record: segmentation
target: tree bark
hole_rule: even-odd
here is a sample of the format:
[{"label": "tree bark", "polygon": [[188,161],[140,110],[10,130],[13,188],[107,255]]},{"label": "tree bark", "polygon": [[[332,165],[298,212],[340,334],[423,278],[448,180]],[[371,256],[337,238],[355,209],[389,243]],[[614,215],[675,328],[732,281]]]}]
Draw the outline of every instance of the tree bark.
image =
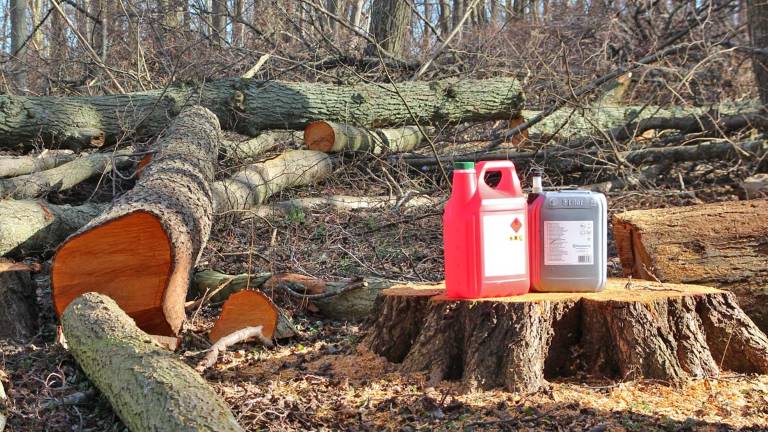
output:
[{"label": "tree bark", "polygon": [[108,210],[66,240],[58,249],[53,261],[51,279],[55,310],[59,317],[70,302],[84,292],[101,292],[112,298],[136,321],[138,326],[149,333],[170,336],[177,334],[185,317],[184,303],[192,271],[208,238],[213,216],[211,183],[214,175],[220,136],[218,122],[212,113],[201,107],[191,107],[182,112],[157,144],[157,151],[150,164],[146,166],[134,188],[116,200]]},{"label": "tree bark", "polygon": [[70,235],[81,228],[109,207],[105,204],[90,203],[78,206],[60,205],[53,205],[41,200],[37,201],[27,200],[0,200],[0,256],[8,256],[18,258],[31,255],[42,254],[55,248]]},{"label": "tree bark", "polygon": [[214,42],[218,44],[225,45],[226,43],[226,26],[228,14],[227,13],[227,0],[212,0],[212,17],[211,19],[213,32]]},{"label": "tree bark", "polygon": [[748,16],[748,22],[752,47],[760,51],[753,52],[753,68],[760,98],[763,105],[768,107],[768,1],[764,0],[747,0]]},{"label": "tree bark", "polygon": [[[371,8],[371,32],[373,38],[382,49],[399,57],[404,52],[411,21],[411,10],[406,1],[402,0],[373,0]],[[366,49],[366,55],[371,55],[376,56],[378,52],[378,47],[370,43]]]},{"label": "tree bark", "polygon": [[13,61],[13,77],[14,83],[18,91],[23,94],[27,92],[27,70],[25,62],[26,42],[28,32],[26,20],[27,0],[9,0],[9,8],[11,24],[11,54]]},{"label": "tree bark", "polygon": [[37,333],[37,309],[35,288],[30,275],[30,268],[24,265],[7,266],[8,261],[0,260],[0,339],[11,339],[21,342],[25,342]]},{"label": "tree bark", "polygon": [[51,169],[75,159],[77,157],[70,151],[66,151],[50,150],[35,156],[0,156],[0,178],[14,177]]},{"label": "tree bark", "polygon": [[226,301],[229,296],[237,292],[248,289],[256,289],[262,286],[268,279],[272,277],[272,273],[247,274],[243,274],[231,276],[227,274],[212,270],[206,270],[195,273],[187,297],[188,300],[193,300],[204,296],[208,296],[208,301],[218,303]]},{"label": "tree bark", "polygon": [[67,307],[62,316],[63,331],[71,352],[88,377],[107,398],[115,411],[128,428],[134,431],[242,431],[230,409],[197,372],[179,360],[177,356],[163,348],[138,328],[132,319],[109,297],[96,293],[87,293],[78,298]]},{"label": "tree bark", "polygon": [[355,152],[364,152],[379,155],[386,153],[398,153],[410,151],[419,146],[425,139],[418,126],[407,126],[391,129],[377,129],[371,130],[344,124],[325,121],[317,121],[309,124],[304,130],[304,142],[307,149],[331,153],[337,153],[346,151]]},{"label": "tree bark", "polygon": [[10,197],[18,199],[25,199],[39,197],[49,193],[65,191],[96,175],[102,174],[113,168],[124,168],[134,164],[129,158],[132,153],[131,149],[112,152],[96,153],[81,157],[51,169],[11,178],[0,179],[0,198]]},{"label": "tree bark", "polygon": [[364,127],[397,126],[414,123],[479,121],[515,118],[523,106],[524,97],[517,80],[504,78],[481,80],[454,80],[400,83],[395,86],[387,84],[360,84],[345,86],[317,83],[294,83],[234,78],[207,83],[197,87],[182,85],[155,91],[100,96],[56,97],[34,97],[0,96],[0,105],[6,107],[0,114],[0,147],[13,147],[23,143],[30,143],[39,137],[46,143],[55,143],[61,147],[77,149],[94,145],[111,144],[126,136],[150,137],[156,135],[167,127],[169,118],[175,117],[191,101],[198,101],[217,115],[223,127],[253,136],[266,129],[303,129],[308,123],[318,120],[345,122]]},{"label": "tree bark", "polygon": [[241,141],[222,141],[220,149],[220,157],[226,161],[240,163],[250,161],[258,157],[263,153],[283,142],[288,142],[292,139],[303,140],[303,136],[298,136],[299,132],[291,131],[266,131],[253,138],[248,139]]},{"label": "tree bark", "polygon": [[265,202],[267,198],[276,193],[287,188],[319,182],[331,174],[333,166],[331,159],[326,153],[308,150],[296,150],[284,153],[278,157],[248,166],[225,180],[215,182],[212,187],[216,213],[222,213],[249,209]]},{"label": "tree bark", "polygon": [[385,291],[378,302],[362,345],[392,361],[401,363],[402,372],[429,372],[432,380],[460,379],[470,388],[488,388],[503,387],[511,391],[532,392],[545,388],[547,379],[582,374],[623,379],[648,378],[679,384],[691,377],[714,376],[722,369],[751,373],[768,372],[768,339],[744,314],[735,303],[732,294],[709,287],[612,279],[604,292],[586,294],[566,293],[550,294],[532,293],[515,297],[469,301],[456,301],[443,297],[443,285],[394,287]]},{"label": "tree bark", "polygon": [[300,217],[299,214],[315,210],[336,211],[371,210],[399,210],[424,207],[438,207],[440,202],[427,196],[402,197],[388,196],[363,196],[329,195],[331,196],[298,198],[259,206],[251,210],[248,214],[266,218],[283,217]]},{"label": "tree bark", "polygon": [[768,226],[765,219],[768,214],[768,200],[752,200],[709,204],[675,208],[632,211],[614,215],[613,220],[614,235],[624,274],[644,279],[656,279],[666,282],[702,284],[725,289],[734,293],[740,305],[762,330],[768,331]]}]

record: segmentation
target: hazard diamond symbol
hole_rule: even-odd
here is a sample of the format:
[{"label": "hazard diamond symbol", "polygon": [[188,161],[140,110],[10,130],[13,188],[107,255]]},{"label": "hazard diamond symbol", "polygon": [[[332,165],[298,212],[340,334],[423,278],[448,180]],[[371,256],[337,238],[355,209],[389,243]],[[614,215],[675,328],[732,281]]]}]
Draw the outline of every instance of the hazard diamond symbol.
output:
[{"label": "hazard diamond symbol", "polygon": [[516,233],[519,231],[522,226],[522,224],[518,218],[515,218],[513,222],[512,222],[510,226]]}]

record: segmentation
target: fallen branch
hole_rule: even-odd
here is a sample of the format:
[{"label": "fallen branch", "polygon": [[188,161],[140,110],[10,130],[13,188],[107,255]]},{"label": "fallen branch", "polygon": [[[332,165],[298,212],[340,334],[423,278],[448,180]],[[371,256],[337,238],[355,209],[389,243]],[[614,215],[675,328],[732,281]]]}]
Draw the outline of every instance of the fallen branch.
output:
[{"label": "fallen branch", "polygon": [[219,303],[224,301],[233,293],[246,289],[253,289],[261,287],[268,279],[272,277],[272,273],[242,274],[231,276],[227,274],[212,270],[204,270],[194,274],[187,297],[188,300],[199,298],[199,300],[188,304],[186,309],[193,309],[206,302],[210,302]]},{"label": "fallen branch", "polygon": [[330,157],[325,153],[307,150],[297,150],[287,152],[273,159],[250,165],[225,180],[215,182],[212,187],[216,213],[223,213],[231,211],[245,210],[264,203],[268,197],[284,189],[301,185],[311,184],[321,181],[331,174],[333,165]]},{"label": "fallen branch", "polygon": [[[247,139],[243,141],[223,141],[219,150],[220,154],[224,160],[231,161],[242,162],[249,161],[257,157],[281,143],[295,137],[296,131],[266,131],[253,138]],[[296,136],[297,140],[301,142],[301,136]]]},{"label": "fallen branch", "polygon": [[426,207],[437,205],[437,201],[430,197],[422,195],[398,197],[380,196],[356,196],[333,195],[325,197],[316,197],[298,198],[255,207],[246,215],[253,215],[266,218],[270,218],[279,215],[291,217],[301,212],[307,212],[315,210],[345,211],[362,210],[381,210],[388,209],[399,210]]},{"label": "fallen branch", "polygon": [[102,174],[106,171],[113,168],[125,168],[133,163],[129,157],[133,155],[131,150],[120,150],[115,152],[95,153],[81,157],[48,170],[6,179],[0,179],[0,197],[11,197],[17,199],[25,199],[39,197],[52,192],[61,192],[69,189],[96,175]]},{"label": "fallen branch", "polygon": [[46,150],[42,153],[35,156],[0,156],[0,178],[13,177],[20,176],[50,169],[71,161],[77,157],[73,152],[66,150]]},{"label": "fallen branch", "polygon": [[184,363],[175,355],[163,348],[138,328],[132,319],[110,298],[104,295],[91,292],[83,295],[71,302],[61,316],[63,329],[70,351],[89,379],[109,401],[114,410],[129,429],[135,431],[171,431],[194,430],[243,432],[227,405],[198,373]]},{"label": "fallen branch", "polygon": [[202,372],[206,369],[212,367],[216,362],[220,353],[227,350],[227,348],[235,344],[247,341],[251,339],[256,338],[267,347],[271,347],[273,344],[271,340],[263,335],[263,326],[261,326],[243,328],[219,339],[212,345],[209,352],[196,368],[197,372]]}]

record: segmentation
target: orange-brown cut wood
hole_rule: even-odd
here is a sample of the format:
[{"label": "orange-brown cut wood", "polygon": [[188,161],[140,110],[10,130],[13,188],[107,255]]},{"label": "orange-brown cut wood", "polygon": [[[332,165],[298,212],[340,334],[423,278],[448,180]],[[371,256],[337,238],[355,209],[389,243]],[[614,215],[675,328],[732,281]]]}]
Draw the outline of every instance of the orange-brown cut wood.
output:
[{"label": "orange-brown cut wood", "polygon": [[210,333],[209,338],[214,343],[223,337],[247,327],[263,326],[262,333],[267,339],[273,339],[280,312],[267,296],[260,292],[247,290],[232,294],[223,305],[221,314]]}]

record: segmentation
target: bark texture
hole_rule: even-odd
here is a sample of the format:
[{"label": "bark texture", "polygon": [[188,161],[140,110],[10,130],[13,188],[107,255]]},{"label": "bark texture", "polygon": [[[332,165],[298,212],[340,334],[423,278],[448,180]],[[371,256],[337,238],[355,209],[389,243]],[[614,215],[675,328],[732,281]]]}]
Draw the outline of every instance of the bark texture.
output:
[{"label": "bark texture", "polygon": [[223,302],[231,295],[236,292],[247,289],[253,289],[261,287],[268,279],[272,277],[272,273],[230,275],[213,270],[206,270],[195,273],[187,298],[189,300],[208,295],[208,301],[216,303]]},{"label": "bark texture", "polygon": [[60,316],[68,303],[84,292],[101,292],[113,298],[148,333],[172,336],[178,332],[185,317],[184,304],[193,268],[208,238],[213,216],[211,184],[214,174],[220,137],[218,121],[211,112],[201,107],[192,107],[185,110],[174,122],[157,144],[157,151],[132,190],[116,200],[108,210],[66,240],[57,250],[52,267],[52,287],[55,309]]},{"label": "bark texture", "polygon": [[52,192],[59,192],[67,190],[94,176],[101,174],[113,168],[124,168],[133,164],[129,157],[132,153],[129,149],[113,152],[95,153],[81,157],[54,168],[43,171],[11,178],[0,180],[0,198],[10,197],[17,199],[25,199],[39,197]]},{"label": "bark texture", "polygon": [[[21,341],[26,341],[37,333],[37,310],[35,288],[30,275],[30,269],[22,265],[17,268],[0,269],[0,338]],[[0,267],[5,263],[0,260]]]},{"label": "bark texture", "polygon": [[756,81],[761,101],[764,106],[768,106],[768,1],[764,0],[747,0],[748,18],[748,22],[752,47],[758,49],[753,55],[753,67]]},{"label": "bark texture", "polygon": [[316,210],[339,211],[370,210],[399,210],[439,205],[437,201],[428,196],[403,197],[377,196],[362,196],[330,195],[332,196],[299,198],[258,206],[248,213],[266,218],[272,218],[279,216],[293,217],[303,213]]},{"label": "bark texture", "polygon": [[768,331],[768,225],[766,219],[768,212],[768,200],[751,200],[662,209],[630,211],[613,216],[613,230],[624,273],[637,278],[659,280],[666,282],[701,284],[720,288],[733,292],[742,308],[763,331]]},{"label": "bark texture", "polygon": [[307,148],[328,153],[337,153],[346,151],[353,152],[365,152],[378,155],[386,153],[397,153],[411,151],[420,145],[425,139],[418,126],[407,126],[390,129],[375,129],[371,130],[345,124],[323,121],[318,121],[309,124],[304,131],[304,142]]},{"label": "bark texture", "polygon": [[280,191],[287,188],[319,182],[330,175],[333,167],[330,157],[325,153],[307,150],[298,150],[287,152],[273,159],[250,165],[225,180],[215,182],[212,187],[216,213],[249,209],[265,202],[267,198]]},{"label": "bark texture", "polygon": [[291,140],[296,132],[292,131],[267,131],[260,134],[256,137],[240,141],[223,141],[220,150],[220,154],[223,159],[230,161],[240,162],[253,160],[265,152],[276,146],[282,142],[287,142]]},{"label": "bark texture", "polygon": [[70,235],[81,228],[109,207],[104,204],[91,203],[78,206],[60,205],[51,204],[41,200],[0,200],[0,256],[9,256],[19,258],[24,256],[40,254],[54,249]]},{"label": "bark texture", "polygon": [[[373,0],[371,8],[371,31],[373,38],[381,48],[397,56],[401,55],[404,49],[407,36],[407,31],[410,25],[411,10],[407,2],[399,0]],[[378,53],[377,46],[371,44],[366,49],[366,54],[375,56]]]},{"label": "bark texture", "polygon": [[149,335],[141,331],[110,297],[95,293],[86,293],[70,304],[62,316],[63,331],[71,352],[88,377],[106,397],[123,422],[133,431],[243,431],[228,407],[199,374],[151,339]]},{"label": "bark texture", "polygon": [[45,97],[0,96],[0,147],[12,147],[22,143],[30,143],[39,136],[45,142],[76,149],[112,143],[125,136],[155,136],[167,127],[170,120],[195,100],[216,114],[223,127],[254,136],[266,129],[302,129],[311,121],[324,120],[351,123],[366,127],[380,127],[414,123],[475,121],[512,118],[519,115],[524,99],[519,83],[515,79],[501,78],[482,80],[454,80],[400,83],[395,87],[389,84],[360,84],[344,86],[319,83],[297,83],[234,78],[210,82],[197,86],[181,85],[162,90],[101,96]]},{"label": "bark texture", "polygon": [[443,285],[394,287],[384,291],[371,318],[362,345],[394,362],[400,362],[404,372],[428,372],[433,380],[460,379],[469,387],[489,388],[502,387],[512,391],[531,392],[547,387],[547,379],[584,373],[596,376],[616,378],[651,378],[678,384],[692,377],[717,375],[721,368],[743,372],[768,372],[768,339],[737,306],[731,293],[701,286],[612,279],[602,293],[532,293],[515,297],[469,301],[456,301],[443,297]]}]

